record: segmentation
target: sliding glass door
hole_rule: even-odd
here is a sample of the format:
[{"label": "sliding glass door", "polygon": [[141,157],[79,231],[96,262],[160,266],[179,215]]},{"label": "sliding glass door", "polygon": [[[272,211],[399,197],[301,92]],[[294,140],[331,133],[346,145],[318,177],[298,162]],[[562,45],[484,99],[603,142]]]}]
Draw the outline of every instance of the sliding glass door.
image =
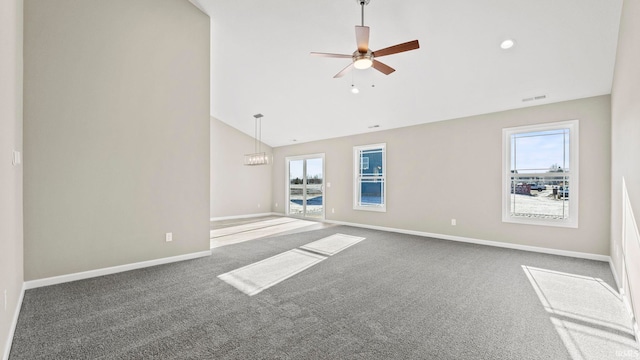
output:
[{"label": "sliding glass door", "polygon": [[304,172],[304,160],[290,160],[288,163],[289,172],[288,177],[289,181],[288,192],[289,198],[288,215],[299,216],[304,216],[305,213],[306,201],[304,179],[305,179]]},{"label": "sliding glass door", "polygon": [[286,158],[287,167],[287,214],[289,215],[309,218],[324,219],[324,154],[311,155]]}]

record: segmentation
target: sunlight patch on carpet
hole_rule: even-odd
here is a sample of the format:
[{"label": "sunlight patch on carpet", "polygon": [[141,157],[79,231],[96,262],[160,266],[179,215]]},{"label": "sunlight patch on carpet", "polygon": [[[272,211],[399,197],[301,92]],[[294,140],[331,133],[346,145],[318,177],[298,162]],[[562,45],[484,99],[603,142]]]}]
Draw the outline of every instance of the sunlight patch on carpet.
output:
[{"label": "sunlight patch on carpet", "polygon": [[365,239],[366,238],[340,234],[335,234],[302,246],[298,249],[294,249],[220,275],[218,278],[248,295],[252,296],[293,276],[339,252]]},{"label": "sunlight patch on carpet", "polygon": [[218,278],[224,281],[250,296],[254,295],[289,278],[326,259],[327,257],[296,249],[288,251],[266,259],[218,276]]},{"label": "sunlight patch on carpet", "polygon": [[573,359],[596,360],[621,358],[630,354],[636,356],[638,352],[629,314],[625,309],[620,294],[601,279],[528,266],[522,267],[543,306],[549,315],[551,321],[569,353]]},{"label": "sunlight patch on carpet", "polygon": [[300,249],[306,250],[325,255],[330,256],[335,254],[365,239],[364,237],[359,237],[341,234],[337,234],[318,240],[300,247]]}]

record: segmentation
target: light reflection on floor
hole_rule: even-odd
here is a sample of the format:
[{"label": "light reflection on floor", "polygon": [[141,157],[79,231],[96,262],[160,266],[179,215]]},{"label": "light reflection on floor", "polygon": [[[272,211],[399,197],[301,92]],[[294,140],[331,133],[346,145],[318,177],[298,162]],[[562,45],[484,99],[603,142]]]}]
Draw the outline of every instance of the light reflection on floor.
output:
[{"label": "light reflection on floor", "polygon": [[630,316],[626,310],[619,294],[607,284],[600,279],[527,266],[522,265],[523,269],[545,309],[549,314],[551,321],[571,356],[575,360],[582,359],[587,360],[622,359],[626,358],[640,359],[640,355],[633,333]]},{"label": "light reflection on floor", "polygon": [[210,248],[213,249],[219,247],[257,239],[307,227],[317,224],[317,222],[296,219],[283,217],[268,220],[211,230],[210,233]]}]

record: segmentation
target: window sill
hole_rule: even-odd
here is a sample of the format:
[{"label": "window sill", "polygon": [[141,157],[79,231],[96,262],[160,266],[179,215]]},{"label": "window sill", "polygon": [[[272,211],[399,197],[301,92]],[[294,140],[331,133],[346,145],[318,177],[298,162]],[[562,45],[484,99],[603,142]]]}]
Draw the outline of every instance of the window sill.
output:
[{"label": "window sill", "polygon": [[377,206],[373,205],[371,206],[354,206],[353,209],[354,210],[368,211],[377,212],[386,212],[386,206]]},{"label": "window sill", "polygon": [[503,216],[502,222],[509,223],[521,224],[539,226],[563,227],[566,228],[578,228],[578,224],[576,220],[556,220],[558,221],[550,220],[542,220],[518,218],[509,216]]}]

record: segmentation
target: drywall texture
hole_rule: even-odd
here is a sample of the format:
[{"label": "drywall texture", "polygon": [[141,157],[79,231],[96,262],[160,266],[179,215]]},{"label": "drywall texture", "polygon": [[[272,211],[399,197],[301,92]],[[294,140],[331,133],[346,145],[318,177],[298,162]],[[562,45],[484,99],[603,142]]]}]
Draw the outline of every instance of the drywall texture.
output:
[{"label": "drywall texture", "polygon": [[[120,0],[98,1],[56,0],[26,0],[25,5],[24,100],[25,166],[24,170],[25,246],[25,279],[30,280],[209,250],[209,18],[186,0]],[[173,232],[173,242],[164,242],[167,232]]]},{"label": "drywall texture", "polygon": [[[8,354],[10,332],[17,315],[17,309],[23,282],[23,228],[22,187],[23,171],[22,165],[13,165],[12,159],[14,150],[22,152],[22,20],[23,0],[7,0],[0,2],[0,44],[2,48],[0,55],[0,359]],[[6,309],[4,303],[5,290],[7,298]]]},{"label": "drywall texture", "polygon": [[[637,227],[640,222],[640,162],[637,157],[640,153],[640,102],[637,97],[640,92],[640,35],[640,1],[624,0],[619,36],[614,79],[612,90],[612,173],[611,252],[618,278],[624,282],[625,289],[630,291],[636,313],[640,310],[640,238]],[[627,277],[622,277],[624,267],[627,272]],[[625,244],[625,256],[623,256],[623,244]],[[623,189],[623,179],[627,190]]]},{"label": "drywall texture", "polygon": [[[255,139],[211,116],[211,152],[210,217],[219,218],[266,213],[271,212],[271,186],[272,166],[243,166],[244,154],[255,153]],[[273,149],[261,143],[261,150],[271,153]]]},{"label": "drywall texture", "polygon": [[[610,164],[610,96],[591,98],[495,113],[329,140],[275,148],[273,201],[282,203],[285,198],[285,174],[284,157],[289,156],[325,152],[326,182],[332,185],[326,188],[326,219],[501,242],[604,255],[609,254]],[[501,196],[502,128],[567,120],[580,119],[580,178],[579,229],[502,223]],[[353,172],[352,146],[387,142],[387,213],[352,210]],[[457,226],[450,226],[453,218],[457,219]]]}]

